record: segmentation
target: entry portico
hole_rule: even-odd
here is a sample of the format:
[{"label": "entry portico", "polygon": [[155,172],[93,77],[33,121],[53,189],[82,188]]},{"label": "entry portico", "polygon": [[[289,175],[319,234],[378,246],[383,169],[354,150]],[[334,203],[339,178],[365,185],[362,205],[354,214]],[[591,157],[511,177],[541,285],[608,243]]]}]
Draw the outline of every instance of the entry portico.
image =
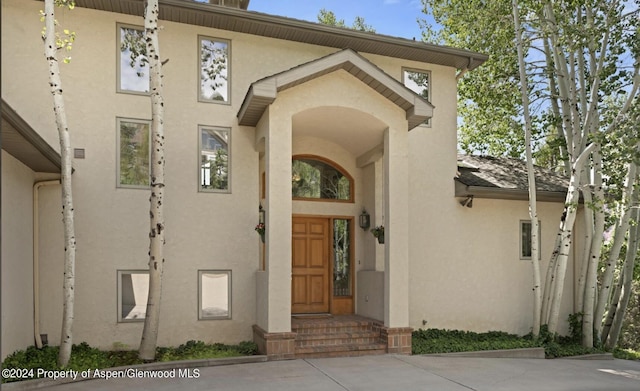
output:
[{"label": "entry portico", "polygon": [[[433,106],[353,50],[347,49],[252,83],[238,114],[239,125],[255,127],[256,147],[260,153],[260,177],[264,191],[262,205],[266,211],[266,229],[263,268],[257,272],[257,312],[254,338],[268,355],[286,357],[293,352],[291,327],[292,303],[292,215],[357,217],[364,208],[371,212],[373,224],[385,226],[385,245],[378,245],[368,232],[355,228],[355,258],[360,270],[373,270],[384,273],[383,286],[374,286],[375,290],[383,292],[385,335],[410,332],[408,286],[409,261],[408,246],[408,193],[408,131],[432,117]],[[354,201],[346,203],[291,201],[292,155],[313,154],[338,162],[354,179]],[[359,295],[357,280],[353,295]]]}]

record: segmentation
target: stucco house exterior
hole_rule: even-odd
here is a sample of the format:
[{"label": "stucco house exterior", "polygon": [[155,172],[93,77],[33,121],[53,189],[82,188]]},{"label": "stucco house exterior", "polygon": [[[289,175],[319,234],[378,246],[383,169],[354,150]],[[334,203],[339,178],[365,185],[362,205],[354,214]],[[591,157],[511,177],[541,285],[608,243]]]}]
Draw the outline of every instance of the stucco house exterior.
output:
[{"label": "stucco house exterior", "polygon": [[[308,314],[354,315],[377,320],[389,352],[410,353],[410,330],[424,327],[528,333],[532,322],[531,264],[521,239],[528,217],[526,191],[508,178],[518,177],[506,160],[458,157],[456,145],[456,77],[481,65],[488,58],[480,53],[247,11],[248,1],[221,1],[221,5],[182,0],[161,0],[161,54],[164,60],[166,175],[166,261],[158,344],[177,345],[190,340],[232,343],[252,339],[274,359],[293,356],[293,317]],[[70,64],[62,65],[62,78],[74,153],[74,190],[77,248],[74,340],[105,348],[139,345],[145,308],[148,255],[148,132],[151,115],[146,68],[136,52],[143,23],[142,0],[77,0],[75,10],[58,10],[60,25],[77,33]],[[40,32],[39,0],[2,0],[2,358],[46,335],[49,344],[58,345],[61,320],[63,259],[58,144]],[[562,207],[562,180],[550,175],[539,206],[543,269],[550,256]],[[384,225],[384,242],[380,245],[369,229]],[[570,293],[563,304],[564,317],[574,310]],[[566,290],[571,293],[575,276],[570,265]],[[253,228],[264,222],[264,236]],[[371,226],[359,226],[367,215]]]}]

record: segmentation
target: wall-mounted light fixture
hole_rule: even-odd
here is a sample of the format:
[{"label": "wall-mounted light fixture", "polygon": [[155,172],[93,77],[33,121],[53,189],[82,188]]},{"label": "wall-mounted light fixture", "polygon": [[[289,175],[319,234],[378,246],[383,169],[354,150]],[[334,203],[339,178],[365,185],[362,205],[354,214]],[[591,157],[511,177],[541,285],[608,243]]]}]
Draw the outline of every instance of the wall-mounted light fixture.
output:
[{"label": "wall-mounted light fixture", "polygon": [[370,216],[366,211],[364,208],[359,218],[359,227],[366,231],[370,226]]},{"label": "wall-mounted light fixture", "polygon": [[460,201],[460,204],[464,207],[472,208],[473,204],[473,200],[474,196],[472,195],[468,195],[464,200]]},{"label": "wall-mounted light fixture", "polygon": [[265,212],[266,212],[263,208],[261,204],[259,206],[259,223],[261,224],[265,224]]}]

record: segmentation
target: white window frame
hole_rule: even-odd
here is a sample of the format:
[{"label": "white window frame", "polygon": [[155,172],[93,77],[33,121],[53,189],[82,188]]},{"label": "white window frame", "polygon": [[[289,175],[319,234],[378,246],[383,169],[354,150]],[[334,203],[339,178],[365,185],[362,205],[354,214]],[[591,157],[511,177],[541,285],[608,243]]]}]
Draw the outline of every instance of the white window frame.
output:
[{"label": "white window frame", "polygon": [[[225,127],[202,125],[198,125],[198,157],[197,161],[198,179],[198,192],[215,193],[220,193],[227,194],[231,193],[232,175],[231,176],[232,170],[232,158],[231,149],[232,135],[231,128]],[[201,161],[204,149],[202,143],[202,132],[205,130],[212,130],[216,132],[223,132],[227,133],[227,189],[211,189],[203,188],[202,182],[203,180],[203,173],[201,163]],[[207,151],[213,151],[209,149]]]},{"label": "white window frame", "polygon": [[138,185],[122,184],[120,180],[121,172],[120,167],[121,161],[121,151],[120,147],[121,143],[121,123],[124,122],[141,123],[149,125],[149,170],[151,170],[151,120],[128,118],[120,117],[116,117],[116,188],[139,189],[150,189],[150,177],[149,180],[149,185]]},{"label": "white window frame", "polygon": [[[232,319],[232,270],[198,270],[198,320],[219,320]],[[222,276],[226,276],[227,282],[227,311],[226,315],[214,316],[216,315],[206,315],[202,309],[204,301],[203,296],[203,274],[216,274]]]},{"label": "white window frame", "polygon": [[[524,235],[524,229],[525,225],[531,226],[531,220],[519,220],[519,255],[521,260],[531,260],[533,256],[529,255],[525,255],[523,251],[524,250],[523,246],[524,242],[523,243]],[[538,220],[538,235],[539,261],[541,258],[542,249],[541,232],[541,226],[542,224],[540,220]],[[531,242],[531,227],[528,231],[529,233],[529,242]]]},{"label": "white window frame", "polygon": [[[207,103],[212,103],[230,105],[231,103],[231,41],[226,39],[217,38],[208,36],[198,35],[197,40],[198,59],[197,62],[197,84],[198,82],[197,92],[198,102]],[[202,92],[202,41],[205,40],[217,43],[222,43],[227,45],[226,74],[226,100],[217,100],[204,98]]]},{"label": "white window frame", "polygon": [[[143,317],[132,319],[123,318],[122,314],[123,308],[123,299],[122,295],[123,291],[122,280],[123,275],[130,274],[149,275],[149,270],[118,270],[117,273],[117,323],[130,323],[143,322],[146,316],[146,302],[144,303],[145,309],[145,317]],[[146,294],[148,294],[148,285],[147,287]]]},{"label": "white window frame", "polygon": [[[432,71],[420,69],[406,67],[402,67],[402,83],[408,88],[416,94],[420,95],[421,94],[409,85],[407,85],[407,77],[406,72],[409,72],[426,74],[428,78],[428,96],[427,100],[431,103],[433,87]],[[431,127],[431,119],[427,119],[427,120],[419,126]]]},{"label": "white window frame", "polygon": [[122,89],[122,62],[121,39],[122,38],[121,31],[124,28],[129,29],[133,29],[144,32],[144,27],[142,26],[133,25],[120,23],[116,23],[116,41],[117,45],[116,52],[117,53],[116,60],[116,68],[117,72],[116,79],[116,92],[121,93],[138,95],[149,96],[150,94],[150,68],[148,64],[145,69],[147,78],[147,91],[142,91],[131,89]]}]

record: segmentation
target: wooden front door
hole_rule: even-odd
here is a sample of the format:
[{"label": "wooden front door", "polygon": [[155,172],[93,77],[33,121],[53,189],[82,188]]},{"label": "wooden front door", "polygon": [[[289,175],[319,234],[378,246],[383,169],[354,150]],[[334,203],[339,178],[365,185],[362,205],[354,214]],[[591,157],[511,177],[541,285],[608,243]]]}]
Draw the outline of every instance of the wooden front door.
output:
[{"label": "wooden front door", "polygon": [[308,217],[292,217],[292,313],[324,313],[329,312],[329,289],[330,285],[329,274],[329,245],[330,235],[328,218]]}]

